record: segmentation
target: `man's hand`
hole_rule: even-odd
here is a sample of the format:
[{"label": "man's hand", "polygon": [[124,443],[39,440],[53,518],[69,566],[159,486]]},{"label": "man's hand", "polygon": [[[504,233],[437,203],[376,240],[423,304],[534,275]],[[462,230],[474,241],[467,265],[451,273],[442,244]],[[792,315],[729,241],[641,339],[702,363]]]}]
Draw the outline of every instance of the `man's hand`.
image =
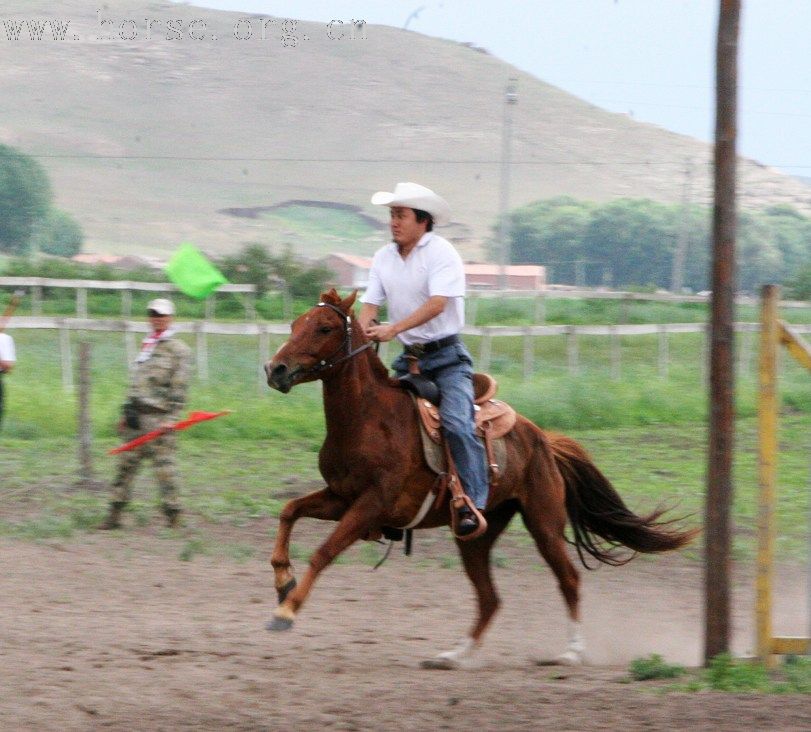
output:
[{"label": "man's hand", "polygon": [[367,338],[374,341],[383,342],[387,342],[393,340],[396,336],[398,332],[392,324],[383,324],[379,325],[371,325],[366,328],[364,332]]}]

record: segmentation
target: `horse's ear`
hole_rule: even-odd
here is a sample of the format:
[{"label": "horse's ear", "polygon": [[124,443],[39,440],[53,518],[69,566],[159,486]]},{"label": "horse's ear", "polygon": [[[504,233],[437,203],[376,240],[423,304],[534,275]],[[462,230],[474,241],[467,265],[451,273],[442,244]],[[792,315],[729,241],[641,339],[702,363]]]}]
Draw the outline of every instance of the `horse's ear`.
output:
[{"label": "horse's ear", "polygon": [[345,313],[349,314],[352,310],[354,304],[357,298],[358,290],[356,289],[346,298],[341,302],[340,307]]},{"label": "horse's ear", "polygon": [[338,294],[335,288],[331,288],[330,290],[321,294],[320,299],[321,302],[327,302],[338,306],[341,302],[340,296]]}]

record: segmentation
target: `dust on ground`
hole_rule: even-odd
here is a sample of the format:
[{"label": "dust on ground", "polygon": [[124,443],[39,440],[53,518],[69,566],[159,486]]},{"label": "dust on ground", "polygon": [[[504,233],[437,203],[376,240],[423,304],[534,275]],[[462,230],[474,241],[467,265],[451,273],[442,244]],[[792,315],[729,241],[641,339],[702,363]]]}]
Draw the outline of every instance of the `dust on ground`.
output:
[{"label": "dust on ground", "polygon": [[[811,728],[808,696],[657,692],[658,682],[628,683],[627,666],[631,659],[659,652],[669,661],[698,666],[702,652],[702,564],[677,555],[637,559],[627,566],[582,573],[584,627],[591,665],[576,669],[533,665],[529,658],[554,656],[566,647],[564,606],[550,572],[523,538],[509,533],[498,549],[496,576],[503,604],[480,653],[478,668],[453,671],[422,671],[419,662],[455,645],[474,617],[473,593],[460,566],[452,566],[455,548],[445,529],[415,534],[415,556],[408,560],[398,551],[376,572],[363,561],[362,550],[352,550],[353,561],[326,569],[292,631],[274,635],[262,629],[276,602],[269,563],[271,522],[256,521],[241,527],[197,523],[170,535],[154,524],[121,532],[84,534],[65,541],[28,542],[1,539],[0,730],[470,730],[740,730],[795,730]],[[782,574],[776,626],[785,634],[802,634],[807,626],[802,571],[790,568]],[[738,568],[734,593],[735,652],[752,651],[752,569]],[[241,561],[215,552],[180,560],[185,546],[203,533],[214,545],[252,547],[255,553]],[[311,547],[328,534],[328,525],[304,520],[294,530],[294,540]]]}]

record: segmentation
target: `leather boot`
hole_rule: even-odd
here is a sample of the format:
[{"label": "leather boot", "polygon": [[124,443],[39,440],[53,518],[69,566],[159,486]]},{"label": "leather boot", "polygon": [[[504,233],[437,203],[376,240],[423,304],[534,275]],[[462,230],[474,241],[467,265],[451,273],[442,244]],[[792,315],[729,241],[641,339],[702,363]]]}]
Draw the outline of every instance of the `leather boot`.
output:
[{"label": "leather boot", "polygon": [[163,511],[166,517],[167,521],[167,526],[170,528],[177,528],[181,525],[180,518],[181,509],[164,507]]},{"label": "leather boot", "polygon": [[477,530],[479,526],[478,520],[472,511],[466,506],[464,506],[458,509],[457,534],[459,536],[468,536]]},{"label": "leather boot", "polygon": [[122,527],[121,517],[122,511],[126,503],[122,502],[112,502],[110,505],[109,512],[105,519],[98,527],[99,530],[110,530],[117,529]]}]

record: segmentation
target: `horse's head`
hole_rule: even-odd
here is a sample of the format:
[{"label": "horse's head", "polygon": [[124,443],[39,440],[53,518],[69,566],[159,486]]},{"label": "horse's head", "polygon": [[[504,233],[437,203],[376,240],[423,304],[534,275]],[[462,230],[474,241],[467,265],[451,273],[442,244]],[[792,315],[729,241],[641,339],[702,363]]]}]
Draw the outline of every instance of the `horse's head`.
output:
[{"label": "horse's head", "polygon": [[286,394],[296,384],[318,379],[324,371],[352,354],[351,337],[352,308],[357,295],[357,290],[342,301],[335,289],[321,295],[320,303],[295,320],[291,326],[291,336],[264,366],[269,386]]}]

